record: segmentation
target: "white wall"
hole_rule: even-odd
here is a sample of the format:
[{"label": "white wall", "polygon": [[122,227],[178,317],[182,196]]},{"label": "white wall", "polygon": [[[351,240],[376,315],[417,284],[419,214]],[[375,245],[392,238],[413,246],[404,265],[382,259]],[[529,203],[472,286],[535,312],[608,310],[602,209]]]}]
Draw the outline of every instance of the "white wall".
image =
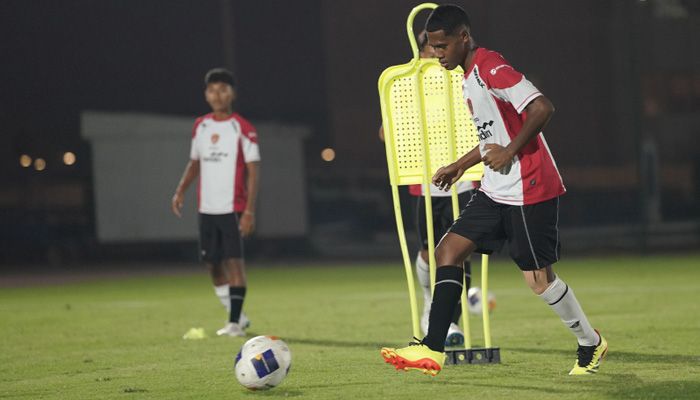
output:
[{"label": "white wall", "polygon": [[[86,111],[81,114],[81,135],[91,143],[92,151],[97,234],[101,242],[192,240],[197,239],[196,181],[188,191],[182,219],[178,219],[170,210],[171,197],[189,158],[189,149],[194,118],[136,113],[121,113]],[[306,190],[303,156],[303,139],[310,133],[306,127],[252,121],[258,130],[261,153],[261,177],[257,217],[258,229],[257,236],[263,238],[305,236],[308,231]]]}]

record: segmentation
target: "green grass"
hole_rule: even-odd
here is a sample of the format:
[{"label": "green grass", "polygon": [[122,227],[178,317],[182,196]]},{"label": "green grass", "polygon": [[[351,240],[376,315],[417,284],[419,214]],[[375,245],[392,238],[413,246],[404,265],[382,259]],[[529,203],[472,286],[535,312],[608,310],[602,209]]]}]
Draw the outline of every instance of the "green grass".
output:
[{"label": "green grass", "polygon": [[[402,265],[347,265],[250,268],[246,309],[253,322],[250,334],[276,334],[287,341],[294,356],[290,374],[280,387],[266,392],[248,392],[237,384],[232,372],[233,358],[244,339],[213,337],[226,318],[205,273],[149,278],[134,278],[63,285],[0,290],[0,399],[189,399],[293,397],[307,399],[444,399],[465,398],[552,399],[699,398],[700,392],[700,256],[569,259],[556,267],[561,277],[572,286],[592,322],[609,339],[610,351],[597,376],[573,377],[566,375],[575,358],[575,340],[549,308],[528,290],[515,266],[505,260],[492,263],[490,284],[498,303],[491,320],[494,345],[502,347],[501,365],[450,366],[434,379],[417,373],[399,373],[381,360],[378,349],[383,345],[403,345],[411,336],[406,289]],[[198,341],[181,340],[182,334],[192,326],[204,326],[211,338]],[[478,318],[472,318],[475,341],[480,339]]]}]

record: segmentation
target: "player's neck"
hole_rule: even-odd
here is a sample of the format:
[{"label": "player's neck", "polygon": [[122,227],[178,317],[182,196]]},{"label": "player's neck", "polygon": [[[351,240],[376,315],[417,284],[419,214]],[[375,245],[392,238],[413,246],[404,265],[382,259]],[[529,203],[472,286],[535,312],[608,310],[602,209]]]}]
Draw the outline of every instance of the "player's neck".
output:
[{"label": "player's neck", "polygon": [[233,113],[232,109],[228,108],[230,109],[225,110],[213,111],[213,118],[216,120],[225,120],[229,118]]},{"label": "player's neck", "polygon": [[474,59],[478,46],[472,46],[468,51],[467,55],[466,55],[463,67],[464,71],[469,71]]}]

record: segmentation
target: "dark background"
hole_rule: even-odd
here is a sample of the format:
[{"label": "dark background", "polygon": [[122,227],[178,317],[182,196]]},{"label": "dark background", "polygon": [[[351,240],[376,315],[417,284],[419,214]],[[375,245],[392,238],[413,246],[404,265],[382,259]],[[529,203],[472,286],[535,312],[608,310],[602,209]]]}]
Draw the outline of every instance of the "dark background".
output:
[{"label": "dark background", "polygon": [[[6,265],[66,264],[120,258],[149,259],[195,259],[194,243],[149,243],[114,246],[96,240],[90,146],[80,136],[80,113],[84,110],[153,112],[193,117],[209,112],[202,93],[204,72],[217,65],[232,68],[240,81],[238,110],[249,119],[308,125],[313,133],[305,144],[311,233],[307,236],[266,243],[259,239],[249,243],[251,257],[306,258],[397,257],[398,251],[383,145],[376,139],[380,119],[376,81],[383,69],[411,59],[404,20],[417,1],[245,1],[229,0],[172,1],[157,0],[9,1],[2,2],[0,14],[0,130],[0,263]],[[700,132],[700,5],[697,1],[629,0],[603,1],[485,0],[459,2],[472,17],[473,35],[482,46],[499,51],[551,99],[557,110],[545,133],[569,191],[562,201],[561,222],[566,245],[574,252],[617,250],[649,252],[697,249],[700,242],[700,153],[696,138]],[[19,165],[22,153],[46,159],[45,171]],[[60,162],[65,150],[77,153],[77,164],[67,167]],[[329,164],[319,157],[324,147],[333,147],[338,157]],[[167,177],[176,186],[180,170]],[[427,13],[418,17],[417,30]]]}]

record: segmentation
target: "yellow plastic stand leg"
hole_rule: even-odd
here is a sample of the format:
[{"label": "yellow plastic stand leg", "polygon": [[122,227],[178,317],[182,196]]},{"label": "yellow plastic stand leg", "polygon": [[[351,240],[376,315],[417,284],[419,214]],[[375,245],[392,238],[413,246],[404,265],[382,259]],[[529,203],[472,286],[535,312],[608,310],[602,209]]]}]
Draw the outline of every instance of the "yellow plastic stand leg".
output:
[{"label": "yellow plastic stand leg", "polygon": [[482,296],[482,311],[484,335],[485,348],[491,348],[491,338],[489,310],[488,293],[488,268],[489,256],[483,253],[482,258],[481,284]]},{"label": "yellow plastic stand leg", "polygon": [[[465,349],[469,349],[472,347],[471,342],[470,321],[469,320],[468,306],[467,291],[466,280],[467,279],[463,278],[463,289],[461,295],[462,327],[463,325],[464,339],[464,343]],[[459,208],[458,193],[454,187],[451,194],[452,199],[453,219],[456,221],[459,215]]]},{"label": "yellow plastic stand leg", "polygon": [[420,331],[418,311],[414,278],[413,273],[412,266],[408,251],[404,227],[402,217],[399,194],[397,185],[391,185],[393,202],[398,234],[406,275],[409,293],[410,309],[411,313],[413,336],[419,339],[420,335]]}]

